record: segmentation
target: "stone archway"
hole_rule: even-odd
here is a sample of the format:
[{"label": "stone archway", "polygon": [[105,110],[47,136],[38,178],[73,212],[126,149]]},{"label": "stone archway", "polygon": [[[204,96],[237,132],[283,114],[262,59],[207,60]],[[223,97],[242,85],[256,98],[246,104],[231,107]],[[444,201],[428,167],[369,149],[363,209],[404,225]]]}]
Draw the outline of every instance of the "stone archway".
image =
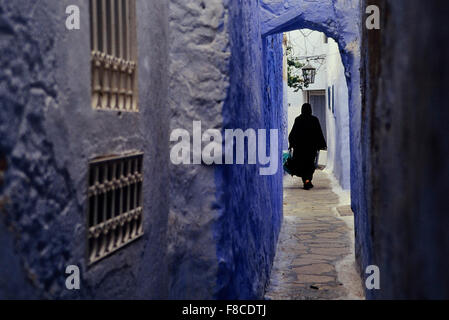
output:
[{"label": "stone archway", "polygon": [[[266,46],[267,40],[281,33],[301,29],[310,29],[321,32],[332,38],[338,43],[345,72],[349,96],[350,139],[351,161],[351,187],[352,207],[356,215],[355,219],[356,239],[356,252],[359,262],[367,261],[366,250],[362,251],[358,244],[364,242],[359,240],[364,234],[368,234],[366,221],[357,214],[365,212],[366,205],[364,193],[365,185],[363,178],[364,166],[362,159],[364,159],[361,146],[362,140],[362,112],[360,81],[360,37],[361,13],[360,4],[358,0],[322,1],[300,0],[293,1],[289,0],[280,1],[262,0],[260,12],[261,22],[261,34]],[[265,58],[264,64],[271,63],[270,58]],[[271,70],[266,66],[264,70]]]},{"label": "stone archway", "polygon": [[[357,0],[314,1],[298,0],[266,0],[230,1],[216,0],[207,3],[206,10],[199,5],[185,6],[178,1],[171,1],[172,18],[170,25],[173,42],[170,47],[171,70],[170,83],[171,92],[170,101],[172,129],[181,128],[195,120],[201,120],[205,127],[226,129],[249,128],[282,129],[282,38],[280,32],[306,27],[323,32],[338,41],[341,50],[351,93],[351,124],[353,209],[358,212],[362,197],[361,152],[359,148],[361,126],[360,91],[351,89],[359,87],[359,38],[358,34],[359,16]],[[176,167],[171,172],[172,192],[177,195],[170,203],[168,246],[168,263],[170,267],[170,298],[212,297],[223,299],[253,299],[262,297],[269,277],[282,219],[282,170],[270,177],[259,177],[256,166]],[[213,17],[209,30],[204,30],[204,23],[194,25],[188,33],[178,25],[191,25],[192,12],[206,21]]]}]

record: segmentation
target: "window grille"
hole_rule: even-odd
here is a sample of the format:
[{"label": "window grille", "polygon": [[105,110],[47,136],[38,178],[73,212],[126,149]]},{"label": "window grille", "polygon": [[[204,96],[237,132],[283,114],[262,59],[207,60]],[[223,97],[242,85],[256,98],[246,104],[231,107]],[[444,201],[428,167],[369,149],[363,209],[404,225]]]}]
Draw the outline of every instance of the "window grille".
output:
[{"label": "window grille", "polygon": [[143,235],[143,210],[142,197],[143,175],[143,154],[135,154],[124,157],[112,157],[91,161],[89,168],[88,209],[87,221],[88,227],[88,263],[92,264],[102,259],[135,240]]},{"label": "window grille", "polygon": [[138,112],[137,78],[136,27],[136,0],[90,0],[91,32],[92,80],[92,107],[96,109]]}]

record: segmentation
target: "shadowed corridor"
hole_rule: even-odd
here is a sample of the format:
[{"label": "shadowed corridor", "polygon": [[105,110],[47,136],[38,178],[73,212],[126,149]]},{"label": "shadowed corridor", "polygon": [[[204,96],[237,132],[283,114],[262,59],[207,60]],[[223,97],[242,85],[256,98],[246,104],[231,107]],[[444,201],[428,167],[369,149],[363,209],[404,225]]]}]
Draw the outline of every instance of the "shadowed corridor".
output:
[{"label": "shadowed corridor", "polygon": [[341,190],[332,176],[327,171],[316,171],[314,181],[315,188],[309,191],[303,190],[301,179],[284,176],[284,220],[278,244],[276,255],[269,286],[266,293],[266,298],[275,300],[344,299],[363,299],[363,294],[360,277],[355,270],[353,216],[349,208],[349,192]]}]

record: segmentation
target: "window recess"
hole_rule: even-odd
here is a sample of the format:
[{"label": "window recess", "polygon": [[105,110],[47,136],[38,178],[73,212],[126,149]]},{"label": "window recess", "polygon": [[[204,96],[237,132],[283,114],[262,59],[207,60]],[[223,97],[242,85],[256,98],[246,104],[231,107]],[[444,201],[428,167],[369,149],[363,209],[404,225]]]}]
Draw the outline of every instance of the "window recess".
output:
[{"label": "window recess", "polygon": [[88,264],[92,264],[104,258],[137,239],[143,235],[143,206],[142,199],[143,177],[143,154],[133,154],[123,157],[111,157],[99,159],[92,161],[89,166],[88,211],[87,218],[88,240]]},{"label": "window recess", "polygon": [[91,34],[92,81],[92,108],[97,109],[130,112],[138,112],[137,75],[136,10],[136,0],[90,0]]}]

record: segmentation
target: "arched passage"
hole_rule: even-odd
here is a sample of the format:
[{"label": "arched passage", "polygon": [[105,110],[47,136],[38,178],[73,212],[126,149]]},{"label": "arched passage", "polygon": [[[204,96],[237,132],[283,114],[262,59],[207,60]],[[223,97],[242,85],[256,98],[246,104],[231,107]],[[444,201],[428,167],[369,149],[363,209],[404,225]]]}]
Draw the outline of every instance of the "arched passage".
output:
[{"label": "arched passage", "polygon": [[364,238],[369,237],[369,224],[363,215],[366,211],[366,185],[363,178],[363,173],[366,167],[362,160],[368,158],[363,156],[364,150],[361,146],[365,145],[361,139],[367,139],[367,135],[363,133],[360,79],[360,10],[358,2],[350,0],[339,2],[312,2],[304,0],[298,1],[285,1],[281,4],[266,0],[262,2],[261,17],[262,40],[264,44],[264,55],[265,87],[270,88],[265,96],[265,107],[269,109],[282,103],[280,100],[276,101],[276,97],[270,94],[277,85],[279,70],[282,64],[277,60],[276,47],[273,43],[281,41],[280,33],[301,29],[310,29],[322,32],[327,36],[334,39],[338,43],[345,72],[349,97],[350,139],[351,161],[351,205],[355,214],[356,252],[359,264],[363,266],[370,260],[369,248],[363,248]]},{"label": "arched passage", "polygon": [[[176,124],[194,119],[201,119],[204,126],[226,129],[283,129],[282,87],[282,32],[294,28],[309,28],[320,31],[337,40],[342,52],[349,87],[358,88],[358,51],[358,0],[312,2],[304,0],[264,1],[242,1],[230,1],[226,7],[219,1],[215,3],[218,22],[214,27],[217,34],[208,51],[201,40],[197,47],[184,42],[179,47],[185,55],[179,61],[193,57],[200,62],[174,69],[172,87],[178,88],[180,78],[185,89],[182,94],[177,93],[172,99],[173,120]],[[253,299],[262,297],[270,272],[282,219],[282,169],[272,176],[258,176],[258,166],[181,167],[173,175],[174,181],[192,181],[201,175],[201,192],[193,194],[184,184],[174,183],[179,202],[171,204],[170,247],[174,249],[169,255],[172,267],[170,289],[172,297],[186,297],[186,286],[198,297],[212,295],[217,298],[232,299]],[[360,143],[361,117],[359,90],[351,90],[351,116],[352,175],[353,208],[356,213],[361,212],[363,182],[361,178],[361,149],[357,147]],[[203,74],[206,66],[210,77],[216,80],[216,85],[195,91],[189,90],[198,83],[196,75]],[[360,219],[359,235],[364,236],[369,233],[364,230],[364,219]],[[191,217],[185,218],[185,206],[192,207]],[[203,39],[204,32],[201,28],[192,33]],[[182,39],[185,30],[179,30],[178,37]],[[179,58],[179,51],[174,51],[172,57]],[[200,285],[208,290],[197,290]],[[191,15],[185,15],[187,24]],[[279,146],[283,139],[279,136]],[[211,3],[207,8],[214,9]],[[179,108],[181,103],[186,109]],[[219,77],[217,71],[223,72]]]}]

